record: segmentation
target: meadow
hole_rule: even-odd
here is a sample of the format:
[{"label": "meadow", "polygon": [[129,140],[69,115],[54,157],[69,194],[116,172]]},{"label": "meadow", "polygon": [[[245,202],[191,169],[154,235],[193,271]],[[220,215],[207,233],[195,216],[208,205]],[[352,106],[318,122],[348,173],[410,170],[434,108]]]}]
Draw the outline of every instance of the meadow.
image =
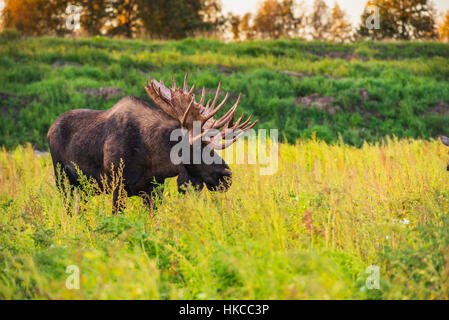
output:
[{"label": "meadow", "polygon": [[[179,195],[175,179],[168,179],[153,211],[148,212],[139,198],[125,199],[126,209],[122,215],[111,215],[111,197],[106,194],[91,196],[92,187],[87,183],[79,196],[86,200],[75,206],[67,206],[54,184],[50,156],[37,157],[30,145],[0,154],[0,298],[5,299],[293,299],[449,299],[449,217],[449,180],[445,171],[447,148],[437,141],[405,140],[390,140],[358,148],[340,143],[333,146],[313,139],[293,145],[281,144],[278,173],[261,177],[258,165],[233,165],[233,185],[227,193],[197,192],[190,190],[184,195]],[[73,265],[80,269],[80,290],[70,290],[66,287],[67,267]],[[379,289],[367,288],[368,266],[378,266],[380,278]]]},{"label": "meadow", "polygon": [[[0,271],[0,299],[449,299],[449,174],[446,170],[449,149],[433,138],[441,134],[449,135],[447,104],[449,100],[449,45],[436,43],[386,43],[362,42],[346,45],[294,40],[260,41],[227,44],[205,39],[159,42],[138,40],[35,38],[24,39],[2,34],[0,38]],[[175,179],[168,179],[151,212],[146,209],[139,198],[124,199],[126,207],[122,215],[112,215],[110,194],[93,195],[93,184],[85,181],[77,199],[64,200],[56,187],[50,155],[34,152],[48,150],[46,135],[49,126],[61,113],[74,108],[107,109],[123,96],[132,95],[149,100],[142,86],[150,75],[167,83],[172,73],[179,83],[187,71],[190,75],[190,82],[213,90],[221,79],[224,89],[234,94],[244,93],[239,109],[261,121],[256,128],[278,128],[281,139],[278,170],[274,175],[260,175],[260,165],[232,164],[233,184],[228,193],[197,192],[190,190],[184,195],[178,194]],[[331,104],[321,108],[304,106],[296,99],[313,94],[334,98]],[[68,266],[77,266],[80,271],[80,288],[71,290],[66,285]],[[379,290],[367,287],[369,266],[379,267]]]},{"label": "meadow", "polygon": [[[340,134],[345,143],[361,147],[364,141],[375,142],[386,136],[425,138],[436,137],[441,134],[449,135],[447,124],[449,117],[449,45],[440,43],[386,43],[364,42],[352,44],[335,44],[294,40],[260,41],[227,44],[212,40],[200,39],[160,42],[137,40],[115,40],[102,38],[80,39],[43,38],[15,39],[0,36],[0,145],[10,149],[29,141],[37,150],[48,150],[46,134],[50,125],[63,112],[77,108],[108,109],[123,96],[133,95],[149,101],[143,86],[150,76],[170,84],[170,75],[174,74],[177,81],[181,82],[186,72],[190,73],[190,80],[197,88],[206,87],[211,97],[219,81],[223,81],[222,89],[231,92],[230,106],[240,92],[244,94],[239,109],[259,120],[258,128],[278,128],[282,141],[293,143],[298,139],[309,139],[314,133],[320,139],[330,143],[338,141]],[[305,107],[295,102],[298,98],[314,94],[334,99],[322,108]],[[106,95],[98,89],[112,87],[119,90],[115,95]],[[296,76],[283,73],[283,71],[296,72]]]}]

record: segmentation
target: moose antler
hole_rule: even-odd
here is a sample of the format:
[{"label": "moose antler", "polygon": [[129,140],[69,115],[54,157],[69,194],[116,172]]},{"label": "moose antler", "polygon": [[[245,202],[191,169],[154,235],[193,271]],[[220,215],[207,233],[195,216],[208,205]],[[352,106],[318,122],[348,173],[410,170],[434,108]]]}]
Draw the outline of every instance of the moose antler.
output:
[{"label": "moose antler", "polygon": [[[257,122],[250,123],[252,114],[247,120],[240,124],[244,116],[243,112],[238,120],[234,124],[234,116],[242,95],[240,94],[236,102],[230,110],[218,120],[212,117],[223,107],[229,96],[227,92],[221,103],[216,108],[221,88],[221,81],[220,81],[214,98],[212,102],[208,101],[204,107],[205,93],[205,89],[203,88],[199,104],[195,99],[194,84],[189,91],[187,82],[188,74],[186,74],[184,80],[183,88],[178,88],[172,75],[172,88],[167,88],[161,80],[159,82],[152,78],[147,83],[145,88],[150,97],[160,109],[171,117],[179,121],[182,127],[188,130],[190,145],[199,139],[207,144],[213,149],[224,149],[231,145],[247,131],[253,128]],[[201,125],[201,133],[195,136],[194,135],[193,125],[195,121],[199,121]],[[216,131],[221,128],[217,134]],[[213,136],[209,137],[210,133]]]}]

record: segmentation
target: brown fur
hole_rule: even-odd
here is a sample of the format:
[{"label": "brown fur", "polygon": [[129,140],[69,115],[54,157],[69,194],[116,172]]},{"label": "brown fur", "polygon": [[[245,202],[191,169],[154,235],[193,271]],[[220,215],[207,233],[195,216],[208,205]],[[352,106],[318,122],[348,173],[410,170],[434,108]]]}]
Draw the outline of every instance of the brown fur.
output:
[{"label": "brown fur", "polygon": [[[183,186],[190,183],[201,189],[205,183],[208,188],[212,190],[223,184],[227,189],[230,176],[229,168],[225,163],[212,165],[200,164],[196,165],[184,164],[174,165],[170,159],[170,152],[173,145],[177,143],[170,141],[170,135],[173,130],[180,128],[179,122],[158,109],[135,97],[125,97],[108,110],[103,111],[82,109],[68,111],[59,117],[50,128],[47,136],[54,167],[56,172],[58,163],[68,177],[70,184],[74,187],[80,186],[74,164],[82,170],[83,174],[96,180],[100,185],[102,174],[110,176],[111,163],[117,168],[122,158],[124,162],[124,168],[123,172],[124,186],[129,196],[146,194],[150,195],[154,186],[153,181],[163,183],[166,178],[178,176],[178,190],[183,191]],[[117,209],[117,194],[114,190],[114,208]]]}]

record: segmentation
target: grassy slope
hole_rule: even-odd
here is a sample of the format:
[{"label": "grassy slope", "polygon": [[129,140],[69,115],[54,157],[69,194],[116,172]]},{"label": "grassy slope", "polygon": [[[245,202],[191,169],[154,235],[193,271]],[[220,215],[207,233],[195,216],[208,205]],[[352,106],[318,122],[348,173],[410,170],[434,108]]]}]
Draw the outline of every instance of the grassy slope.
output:
[{"label": "grassy slope", "polygon": [[[447,151],[437,141],[405,140],[379,145],[362,145],[363,139],[376,140],[387,135],[426,137],[448,132],[447,117],[422,115],[439,100],[449,101],[449,45],[423,43],[338,45],[284,41],[226,44],[205,40],[156,43],[94,39],[76,41],[48,38],[21,41],[0,41],[0,93],[14,94],[17,98],[0,100],[0,144],[11,150],[29,140],[35,148],[46,149],[45,135],[50,124],[62,112],[76,107],[105,108],[112,106],[119,97],[106,102],[97,97],[88,97],[81,88],[98,88],[111,85],[121,88],[124,94],[147,98],[141,86],[149,75],[168,81],[169,73],[175,73],[179,82],[187,70],[197,85],[213,88],[221,78],[225,90],[244,93],[241,109],[254,112],[262,127],[279,128],[288,141],[310,137],[313,133],[327,141],[336,141],[340,133],[345,142],[362,147],[358,149],[345,145],[330,145],[312,140],[293,145],[282,145],[279,172],[272,176],[261,176],[255,166],[233,166],[234,184],[227,194],[189,193],[183,198],[177,193],[174,181],[167,181],[163,199],[150,217],[137,198],[128,199],[125,215],[110,216],[110,196],[89,197],[81,215],[68,215],[54,185],[50,157],[37,158],[30,147],[0,152],[0,298],[333,298],[449,298],[448,236],[449,182],[444,171]],[[305,110],[293,105],[294,97],[316,93],[336,96],[344,111],[334,116],[315,110]],[[375,264],[381,268],[381,290],[365,290],[366,267]],[[78,265],[81,269],[81,290],[66,290],[67,265]],[[352,52],[371,58],[369,62],[324,58],[323,52]],[[293,70],[318,74],[301,80],[282,74],[278,70]],[[357,104],[375,116],[364,117],[347,111]],[[54,68],[55,61],[78,62],[82,67]],[[358,88],[367,88],[372,102],[361,102],[357,92]],[[328,75],[345,77],[341,80],[327,79]]]},{"label": "grassy slope", "polygon": [[[167,181],[162,200],[149,216],[137,197],[128,199],[124,215],[110,216],[111,200],[109,196],[86,197],[87,203],[81,207],[82,215],[68,215],[54,185],[50,157],[37,158],[31,147],[17,149],[11,154],[0,152],[0,298],[194,298],[198,299],[223,298],[263,299],[330,298],[428,298],[449,299],[448,237],[449,181],[444,173],[447,149],[439,143],[413,140],[390,141],[382,145],[365,145],[360,149],[344,145],[331,145],[312,140],[295,145],[282,145],[278,173],[271,176],[261,176],[256,165],[233,165],[234,184],[227,194],[188,192],[185,197],[178,195],[175,180]],[[81,271],[81,290],[68,290],[65,286],[67,265],[78,265]],[[366,268],[370,265],[380,266],[381,290],[365,290]]]},{"label": "grassy slope", "polygon": [[[149,75],[168,81],[172,72],[180,82],[185,72],[190,72],[192,81],[199,87],[215,88],[219,80],[223,80],[223,89],[244,94],[240,108],[255,115],[260,121],[259,127],[280,128],[282,137],[293,143],[297,138],[308,138],[315,132],[318,137],[328,142],[337,141],[339,133],[347,144],[361,146],[364,140],[377,141],[386,135],[402,137],[433,137],[440,134],[449,134],[448,116],[430,115],[425,112],[439,101],[449,101],[449,45],[433,43],[390,43],[378,44],[369,42],[347,45],[294,41],[273,41],[225,44],[209,40],[191,40],[164,42],[123,41],[98,38],[73,41],[68,39],[38,38],[23,40],[8,40],[0,38],[0,94],[15,95],[0,99],[0,144],[10,148],[30,141],[37,149],[47,149],[46,132],[58,115],[72,108],[110,108],[120,97],[105,101],[98,97],[88,97],[82,88],[98,88],[110,85],[116,86],[123,90],[122,96],[134,95],[148,100],[142,86]],[[343,110],[335,115],[313,109],[304,109],[293,104],[294,98],[314,93],[335,96]],[[336,52],[354,53],[370,61],[337,59],[325,57]],[[299,79],[280,73],[280,69],[312,73],[316,76]],[[370,99],[363,102],[357,92],[361,87],[368,90]],[[76,62],[82,66],[53,67],[54,62]],[[344,77],[337,81],[327,76]],[[358,108],[362,113],[352,112]]]}]

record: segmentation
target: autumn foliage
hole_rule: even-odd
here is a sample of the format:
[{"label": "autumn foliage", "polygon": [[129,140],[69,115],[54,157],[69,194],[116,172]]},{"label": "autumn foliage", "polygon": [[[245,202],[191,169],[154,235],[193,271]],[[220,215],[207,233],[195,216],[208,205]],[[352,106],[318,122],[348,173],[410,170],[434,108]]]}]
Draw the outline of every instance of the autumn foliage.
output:
[{"label": "autumn foliage", "polygon": [[[323,0],[314,0],[312,6],[306,6],[305,2],[297,0],[266,0],[260,1],[254,13],[245,13],[241,15],[233,13],[223,14],[220,0],[166,0],[162,1],[150,0],[5,0],[5,6],[2,14],[2,27],[15,29],[22,34],[30,36],[49,35],[63,35],[73,32],[65,27],[65,21],[68,16],[67,9],[68,5],[80,6],[81,10],[79,35],[104,35],[130,38],[145,37],[156,39],[176,39],[200,36],[224,38],[238,41],[257,39],[299,38],[325,41],[346,42],[359,38],[411,40],[416,39],[435,39],[439,36],[441,40],[449,40],[449,13],[442,14],[442,22],[438,25],[437,13],[430,0],[373,0],[367,1],[359,26],[352,26],[346,13],[337,2],[331,7]],[[369,28],[367,21],[372,18],[374,13],[379,20],[379,28]]]}]

